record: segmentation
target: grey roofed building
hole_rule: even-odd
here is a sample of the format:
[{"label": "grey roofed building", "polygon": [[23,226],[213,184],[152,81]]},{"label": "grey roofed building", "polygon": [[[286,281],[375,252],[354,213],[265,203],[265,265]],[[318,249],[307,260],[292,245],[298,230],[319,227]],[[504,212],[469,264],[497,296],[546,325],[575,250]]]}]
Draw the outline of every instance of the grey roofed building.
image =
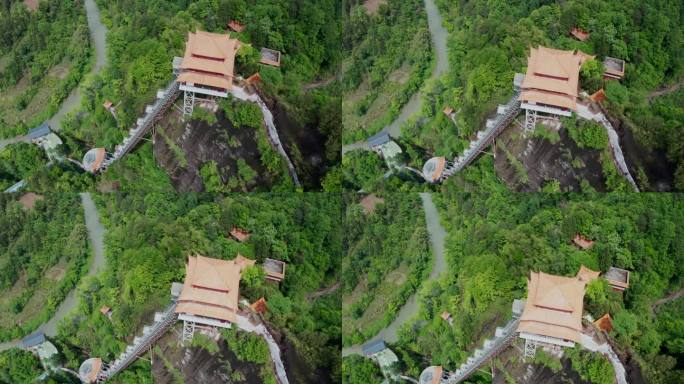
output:
[{"label": "grey roofed building", "polygon": [[384,131],[382,131],[368,138],[367,140],[369,148],[374,148],[384,144],[390,141],[391,139],[388,133]]},{"label": "grey roofed building", "polygon": [[42,332],[36,332],[25,337],[21,342],[23,347],[26,348],[32,348],[37,346],[41,344],[46,341],[45,334]]},{"label": "grey roofed building", "polygon": [[382,351],[387,348],[383,340],[376,340],[378,341],[374,341],[364,344],[362,347],[363,354],[366,356],[370,356]]},{"label": "grey roofed building", "polygon": [[44,122],[39,126],[28,131],[27,135],[26,133],[26,138],[32,140],[48,135],[51,131],[51,129],[48,123]]}]

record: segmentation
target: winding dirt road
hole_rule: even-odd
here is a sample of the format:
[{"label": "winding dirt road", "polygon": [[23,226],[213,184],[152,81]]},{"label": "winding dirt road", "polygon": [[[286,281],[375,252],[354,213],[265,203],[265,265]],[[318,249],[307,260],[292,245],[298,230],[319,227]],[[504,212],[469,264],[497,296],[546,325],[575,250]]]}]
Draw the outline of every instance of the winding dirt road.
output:
[{"label": "winding dirt road", "polygon": [[[436,56],[436,65],[429,79],[430,80],[440,77],[448,68],[448,59],[447,44],[448,32],[442,24],[442,19],[434,0],[425,0],[425,8],[428,18],[428,22],[431,38]],[[422,101],[420,92],[416,92],[402,109],[399,116],[389,125],[385,127],[382,131],[387,133],[392,137],[397,138],[401,136],[401,128],[415,113],[419,112],[422,106]],[[364,140],[351,144],[343,145],[342,150],[343,154],[349,151],[357,149],[367,149],[367,142]]]},{"label": "winding dirt road", "polygon": [[[104,236],[105,230],[99,219],[97,209],[89,193],[84,193],[80,195],[84,213],[85,221],[91,246],[93,253],[93,260],[85,277],[96,275],[105,265],[104,248]],[[37,331],[44,332],[47,336],[52,337],[56,336],[58,324],[75,308],[78,303],[76,296],[76,287],[74,287],[59,306],[56,312],[49,320],[38,327]],[[20,347],[20,340],[12,341],[0,344],[0,352],[15,347]]]},{"label": "winding dirt road", "polygon": [[[443,271],[447,270],[444,248],[444,243],[446,236],[446,232],[441,224],[439,213],[429,193],[421,193],[420,196],[422,200],[426,221],[426,226],[430,239],[431,250],[434,256],[434,262],[427,282],[437,279]],[[393,322],[368,341],[367,342],[382,340],[387,342],[394,343],[398,340],[398,330],[418,313],[419,309],[416,294],[413,294],[399,311]],[[362,345],[354,345],[349,347],[343,348],[342,357],[354,354],[362,355]]]}]

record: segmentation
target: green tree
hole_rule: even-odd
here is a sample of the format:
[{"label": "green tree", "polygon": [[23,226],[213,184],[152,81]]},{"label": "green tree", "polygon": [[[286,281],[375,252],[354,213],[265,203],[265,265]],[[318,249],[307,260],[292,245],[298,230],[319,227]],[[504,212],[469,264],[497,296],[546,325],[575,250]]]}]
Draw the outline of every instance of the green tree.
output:
[{"label": "green tree", "polygon": [[591,94],[595,92],[600,89],[602,84],[603,78],[603,65],[598,60],[594,59],[590,59],[583,63],[580,70],[580,83],[581,87]]}]

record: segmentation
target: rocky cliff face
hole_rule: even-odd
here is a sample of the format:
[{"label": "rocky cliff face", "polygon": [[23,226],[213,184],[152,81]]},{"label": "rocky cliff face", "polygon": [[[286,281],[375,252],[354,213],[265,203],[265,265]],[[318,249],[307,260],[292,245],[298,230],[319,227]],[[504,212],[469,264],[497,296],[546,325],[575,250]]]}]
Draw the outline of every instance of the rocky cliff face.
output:
[{"label": "rocky cliff face", "polygon": [[254,129],[233,127],[230,121],[225,118],[223,112],[216,112],[217,122],[211,125],[204,121],[182,121],[180,112],[173,110],[160,122],[154,137],[154,154],[158,164],[170,175],[173,185],[178,192],[200,192],[205,190],[200,173],[201,166],[210,161],[216,161],[224,184],[228,182],[231,177],[237,177],[238,173],[237,160],[242,159],[257,173],[255,178],[234,189],[236,191],[250,190],[262,188],[267,189],[272,183],[273,175],[269,175],[260,160],[260,155],[256,142]]},{"label": "rocky cliff face", "polygon": [[[541,138],[523,137],[521,130],[517,125],[512,125],[506,129],[498,139],[498,144],[495,148],[496,157],[494,162],[497,175],[513,190],[523,192],[539,191],[549,180],[558,180],[562,190],[580,191],[580,183],[585,179],[596,191],[605,191],[605,177],[603,176],[600,158],[600,151],[596,150],[579,148],[562,127],[559,131],[560,141],[554,144],[547,140]],[[527,180],[521,174],[520,165],[524,170]],[[513,156],[516,160],[512,162],[508,155]]]}]

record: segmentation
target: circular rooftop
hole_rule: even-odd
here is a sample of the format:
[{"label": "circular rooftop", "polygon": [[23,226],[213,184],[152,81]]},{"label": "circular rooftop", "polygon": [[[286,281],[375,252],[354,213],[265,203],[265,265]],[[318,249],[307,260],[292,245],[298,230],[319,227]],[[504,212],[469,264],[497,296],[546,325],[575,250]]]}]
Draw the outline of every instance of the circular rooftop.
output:
[{"label": "circular rooftop", "polygon": [[433,183],[438,182],[446,165],[446,161],[445,157],[433,157],[426,162],[423,167],[423,177],[429,182]]},{"label": "circular rooftop", "polygon": [[99,358],[89,358],[80,365],[79,372],[79,377],[83,383],[93,383],[96,381],[98,373],[100,372],[102,365],[102,360]]},{"label": "circular rooftop", "polygon": [[431,366],[424,369],[419,378],[419,384],[428,384],[439,383],[442,375],[442,366]]},{"label": "circular rooftop", "polygon": [[83,166],[86,171],[93,173],[97,172],[100,168],[105,157],[105,148],[93,148],[86,153],[83,159]]}]

